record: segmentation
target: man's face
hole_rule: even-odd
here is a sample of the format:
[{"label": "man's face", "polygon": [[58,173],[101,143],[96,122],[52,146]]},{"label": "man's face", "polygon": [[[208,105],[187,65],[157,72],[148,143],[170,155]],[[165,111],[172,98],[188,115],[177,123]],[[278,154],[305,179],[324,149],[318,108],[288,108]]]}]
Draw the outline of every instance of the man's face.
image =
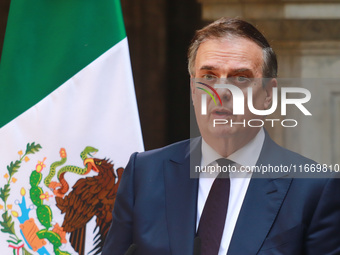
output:
[{"label": "man's face", "polygon": [[[257,133],[260,128],[249,127],[247,123],[249,119],[263,119],[263,117],[255,115],[249,111],[247,103],[248,91],[248,87],[252,87],[253,103],[255,109],[260,110],[266,109],[270,106],[271,100],[272,84],[263,89],[261,78],[262,76],[263,53],[261,48],[255,43],[245,38],[228,38],[226,39],[213,39],[205,41],[199,46],[196,57],[194,70],[195,76],[191,83],[192,98],[195,110],[196,117],[201,134],[206,142],[221,138],[236,137],[250,141]],[[200,89],[200,84],[194,81],[206,82],[212,85],[212,81],[220,78],[224,78],[216,83],[222,82],[235,85],[241,89],[244,95],[245,102],[244,109],[244,115],[233,115],[233,98],[230,91],[224,88],[217,88],[216,90],[222,100],[222,106],[216,98],[217,106],[210,96],[207,96],[207,115],[201,115],[201,99],[202,95],[207,93]],[[228,124],[213,126],[214,119],[224,119],[228,120]],[[229,125],[231,121],[241,123],[245,120],[245,128],[243,124]]]}]

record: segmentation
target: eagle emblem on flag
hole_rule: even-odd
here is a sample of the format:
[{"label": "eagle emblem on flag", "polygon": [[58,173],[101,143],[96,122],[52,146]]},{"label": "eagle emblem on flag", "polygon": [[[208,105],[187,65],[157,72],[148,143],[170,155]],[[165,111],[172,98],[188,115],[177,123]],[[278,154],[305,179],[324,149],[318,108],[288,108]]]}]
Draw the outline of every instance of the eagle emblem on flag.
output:
[{"label": "eagle emblem on flag", "polygon": [[[90,253],[94,255],[100,254],[109,229],[112,216],[112,212],[120,180],[123,172],[123,168],[114,169],[113,163],[108,159],[100,159],[93,156],[99,150],[88,145],[79,155],[83,166],[67,165],[67,155],[65,147],[59,150],[59,158],[51,163],[48,170],[45,163],[46,157],[37,162],[35,169],[31,170],[27,186],[20,189],[20,194],[11,194],[11,187],[20,177],[13,177],[20,171],[29,171],[21,165],[30,160],[28,155],[38,153],[42,147],[34,142],[27,144],[25,153],[19,151],[19,159],[10,163],[7,167],[7,172],[4,176],[6,183],[0,190],[0,198],[3,204],[0,204],[0,208],[3,212],[0,219],[0,228],[2,232],[8,234],[8,247],[14,255],[22,254],[26,255],[35,254],[43,255],[47,254],[66,255],[76,252],[80,255],[85,254],[86,229],[87,224],[95,217],[93,247]],[[54,218],[54,212],[51,208],[54,201],[54,208],[58,208],[63,218],[60,222]],[[67,178],[78,178],[70,189]],[[8,198],[13,195],[17,197],[14,204],[8,204]],[[70,244],[74,252],[67,248]]]}]

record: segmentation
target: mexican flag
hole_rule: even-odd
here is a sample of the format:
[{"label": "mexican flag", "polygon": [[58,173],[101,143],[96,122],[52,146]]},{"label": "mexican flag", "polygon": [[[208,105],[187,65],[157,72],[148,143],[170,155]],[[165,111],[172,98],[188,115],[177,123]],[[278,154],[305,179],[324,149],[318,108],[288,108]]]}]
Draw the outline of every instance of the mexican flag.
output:
[{"label": "mexican flag", "polygon": [[46,0],[13,0],[11,3],[0,67],[0,241],[1,254],[9,255],[48,254],[100,254],[109,227],[116,194],[122,173],[131,153],[143,150],[143,145],[129,57],[128,46],[120,4],[119,0],[60,0],[56,1]]}]

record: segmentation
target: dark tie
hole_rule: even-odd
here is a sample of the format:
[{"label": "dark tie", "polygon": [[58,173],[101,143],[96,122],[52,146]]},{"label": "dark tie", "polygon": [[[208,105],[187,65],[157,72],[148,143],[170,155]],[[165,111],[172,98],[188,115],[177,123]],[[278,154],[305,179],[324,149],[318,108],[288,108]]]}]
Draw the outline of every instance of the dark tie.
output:
[{"label": "dark tie", "polygon": [[[221,172],[214,181],[204,206],[202,214],[200,219],[198,231],[198,235],[201,240],[201,255],[217,255],[218,253],[224,228],[227,213],[229,197],[230,189],[230,185],[229,172]],[[224,158],[216,160],[219,166],[223,167],[224,166],[228,167],[230,165],[234,163],[234,162]]]}]

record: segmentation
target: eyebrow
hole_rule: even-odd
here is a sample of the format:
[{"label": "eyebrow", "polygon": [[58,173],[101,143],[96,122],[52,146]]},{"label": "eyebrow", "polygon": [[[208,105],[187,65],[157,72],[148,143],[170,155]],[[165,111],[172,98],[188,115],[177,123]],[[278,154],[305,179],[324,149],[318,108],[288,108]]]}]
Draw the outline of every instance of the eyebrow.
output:
[{"label": "eyebrow", "polygon": [[[242,68],[238,69],[232,70],[233,73],[238,73],[249,72],[253,73],[253,71],[251,69],[247,68]],[[219,69],[215,66],[209,65],[205,65],[201,67],[200,70],[207,70],[209,71]]]},{"label": "eyebrow", "polygon": [[217,67],[210,65],[205,65],[201,67],[200,70],[216,70],[217,68]]},{"label": "eyebrow", "polygon": [[252,70],[248,68],[243,68],[234,70],[232,71],[236,73],[248,72],[252,72]]}]

